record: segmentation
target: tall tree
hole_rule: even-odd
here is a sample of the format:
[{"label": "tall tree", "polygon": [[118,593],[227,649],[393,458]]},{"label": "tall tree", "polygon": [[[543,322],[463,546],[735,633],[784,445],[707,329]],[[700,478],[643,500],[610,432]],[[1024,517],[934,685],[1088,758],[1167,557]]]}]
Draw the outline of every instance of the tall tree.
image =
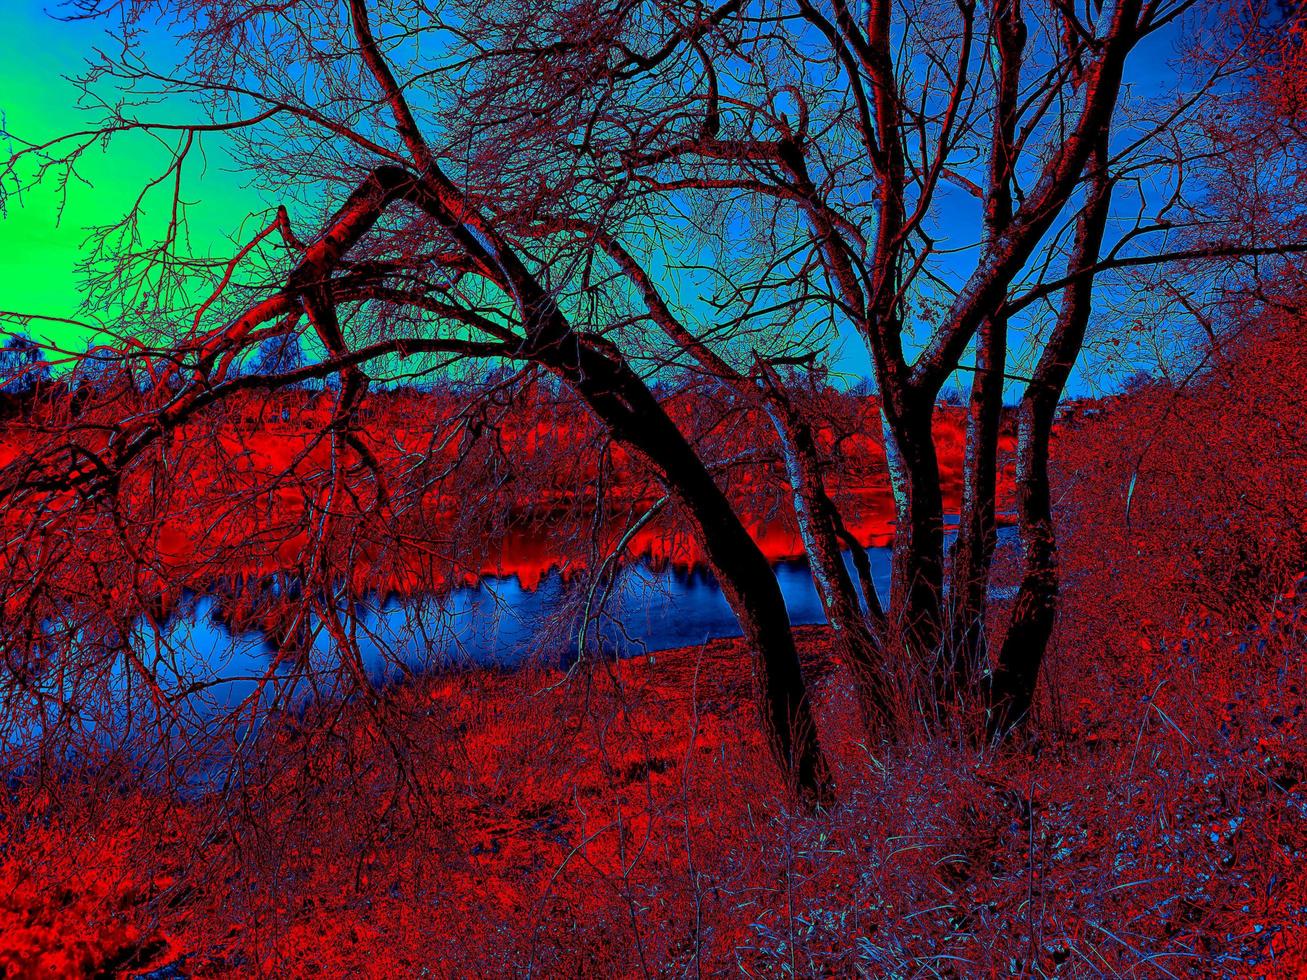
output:
[{"label": "tall tree", "polygon": [[[900,700],[932,725],[954,700],[1007,699],[1002,681],[977,685],[992,663],[985,643],[990,572],[996,540],[996,469],[1004,398],[1019,381],[1059,398],[1080,352],[1096,275],[1106,270],[1267,254],[1282,248],[1197,207],[1203,193],[1186,184],[1188,169],[1214,152],[1203,115],[1233,79],[1256,69],[1257,54],[1235,44],[1154,100],[1125,86],[1132,53],[1186,27],[1209,40],[1228,31],[1224,8],[1183,0],[1084,6],[1018,2],[927,4],[873,0],[865,9],[803,0],[793,3],[728,4],[679,12],[621,4],[585,13],[564,2],[539,12],[493,7],[477,15],[464,99],[473,109],[458,137],[470,160],[494,160],[505,142],[523,146],[532,169],[565,174],[564,193],[535,189],[522,206],[542,237],[572,231],[635,284],[634,316],[646,316],[708,376],[738,384],[751,352],[791,358],[820,353],[820,330],[849,326],[865,343],[876,379],[897,513],[891,597],[884,617],[873,607],[863,627],[881,664],[908,665]],[[931,422],[941,389],[958,370],[972,375],[962,513],[951,558],[944,553],[945,514]],[[824,517],[817,470],[793,467],[797,511],[810,528],[810,554],[828,612],[859,609],[848,576],[822,557],[839,521]],[[1047,468],[1049,416],[1021,445],[1026,477]],[[1039,507],[1020,507],[1023,541],[1043,533]],[[641,263],[622,238],[638,239],[650,226],[660,231]],[[678,298],[686,279],[706,278],[699,308]],[[1019,631],[1036,665],[1049,635]],[[1049,330],[1043,304],[1065,290],[1063,309]],[[654,274],[678,254],[683,279]],[[1015,345],[1026,362],[1013,374],[1009,352]],[[1113,198],[1109,188],[1124,179],[1133,193]],[[1143,183],[1169,186],[1167,193],[1140,192]],[[575,214],[600,200],[596,219]],[[994,726],[1008,708],[988,704]]]},{"label": "tall tree", "polygon": [[[1197,0],[1119,0],[1105,4],[876,0],[857,10],[841,0],[672,4],[554,0],[528,5],[307,0],[275,5],[234,0],[79,0],[82,15],[118,18],[125,53],[97,64],[84,83],[108,115],[94,129],[19,151],[7,176],[68,177],[92,142],[131,130],[176,142],[165,170],[146,187],[184,215],[188,172],[201,145],[216,138],[277,205],[226,262],[184,255],[177,217],[157,244],[142,250],[141,207],[99,237],[90,300],[122,311],[119,329],[150,383],[142,408],[106,427],[103,445],[58,444],[56,458],[20,465],[6,476],[11,494],[115,488],[123,472],[152,453],[165,461],[170,436],[230,393],[332,376],[335,402],[323,435],[332,450],[330,501],[358,468],[373,473],[379,511],[392,502],[357,425],[372,365],[416,357],[532,365],[567,384],[620,444],[644,463],[689,518],[753,651],[762,723],[788,782],[815,799],[826,795],[828,776],[777,579],[699,451],[651,389],[660,369],[690,368],[772,415],[784,449],[794,504],[828,615],[841,636],[868,723],[887,730],[910,709],[931,726],[986,673],[985,622],[996,518],[994,465],[1015,330],[1034,364],[1022,408],[1020,520],[1027,573],[989,691],[990,732],[999,736],[1027,715],[1054,608],[1047,469],[1051,416],[1084,339],[1096,276],[1109,269],[1284,251],[1193,215],[1177,241],[1171,216],[1187,198],[1186,164],[1206,151],[1196,126],[1214,90],[1249,65],[1237,48],[1161,103],[1132,95],[1124,84],[1131,52],[1199,9]],[[897,519],[890,602],[882,609],[862,569],[865,611],[839,551],[851,538],[827,488],[810,421],[780,369],[824,359],[833,334],[847,327],[863,342],[874,372]],[[965,492],[947,602],[944,499],[931,424],[942,387],[959,369],[972,372]],[[324,357],[311,364],[237,377],[251,351],[311,331]],[[176,66],[150,65],[135,44],[169,14],[183,27]],[[166,91],[199,120],[162,119],[143,92]],[[1118,183],[1169,184],[1174,193],[1130,196],[1110,193]],[[1034,313],[1058,294],[1062,305],[1051,331]],[[322,537],[336,514],[325,505],[315,533]]]}]

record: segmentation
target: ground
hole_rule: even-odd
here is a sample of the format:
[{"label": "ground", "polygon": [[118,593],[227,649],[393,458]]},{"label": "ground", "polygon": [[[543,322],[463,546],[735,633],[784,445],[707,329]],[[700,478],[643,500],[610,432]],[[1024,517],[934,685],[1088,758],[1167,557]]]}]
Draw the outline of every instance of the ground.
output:
[{"label": "ground", "polygon": [[[842,667],[829,661],[824,629],[801,630],[805,663],[817,681],[823,737],[838,772],[839,802],[829,811],[808,814],[787,801],[756,733],[744,650],[731,640],[572,673],[479,671],[418,681],[367,704],[330,708],[283,724],[219,792],[184,803],[128,781],[118,794],[92,782],[82,794],[13,795],[7,816],[0,958],[11,977],[126,962],[159,976],[756,975],[979,976],[1194,975],[1295,977],[1307,964],[1304,769],[1301,665],[1229,702],[1193,703],[1182,690],[1122,700],[1108,712],[1101,697],[1071,709],[1062,729],[1002,755],[937,741],[889,748],[861,744]],[[1152,669],[1175,671],[1155,650]]]}]

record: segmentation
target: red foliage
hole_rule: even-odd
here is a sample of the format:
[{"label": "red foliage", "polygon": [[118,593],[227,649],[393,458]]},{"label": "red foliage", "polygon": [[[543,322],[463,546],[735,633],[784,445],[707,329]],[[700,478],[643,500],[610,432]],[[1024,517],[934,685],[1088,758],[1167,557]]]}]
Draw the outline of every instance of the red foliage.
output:
[{"label": "red foliage", "polygon": [[5,806],[6,929],[0,950],[13,970],[100,968],[126,958],[196,976],[625,975],[744,972],[750,975],[1220,975],[1292,977],[1307,971],[1307,662],[1307,551],[1302,547],[1304,348],[1294,323],[1279,323],[1226,348],[1212,369],[1181,390],[1154,385],[1084,413],[1059,439],[1064,603],[1034,740],[999,755],[937,742],[864,747],[846,676],[821,629],[799,631],[840,789],[840,804],[814,816],[790,810],[766,756],[749,703],[746,656],[733,640],[560,674],[480,671],[423,679],[347,705],[323,704],[273,725],[240,755],[223,790],[183,801],[164,793],[44,793],[19,786]]},{"label": "red foliage", "polygon": [[[350,530],[350,561],[355,587],[401,593],[474,581],[484,574],[515,575],[531,590],[554,568],[584,569],[589,548],[565,544],[583,536],[593,524],[596,488],[602,487],[610,545],[622,534],[623,522],[663,494],[660,488],[619,446],[607,444],[597,422],[572,399],[529,385],[476,425],[466,424],[467,404],[450,393],[379,392],[367,402],[360,435],[393,487],[411,470],[447,474],[422,484],[420,506],[375,513],[376,496],[360,476],[360,490],[331,505]],[[81,532],[103,563],[119,557],[134,569],[134,587],[141,595],[202,587],[221,575],[257,575],[298,566],[312,550],[307,508],[322,505],[331,480],[330,401],[304,390],[241,398],[179,429],[171,436],[169,471],[186,475],[162,491],[150,478],[129,481],[119,503],[131,510],[127,523],[140,540],[120,542],[117,530],[79,515]],[[804,554],[771,424],[759,411],[724,413],[707,395],[684,391],[670,398],[669,413],[723,460],[743,459],[720,476],[765,554],[775,561]],[[830,487],[851,532],[866,545],[885,546],[893,537],[893,510],[885,464],[876,401],[827,391],[814,398],[820,445],[828,455]],[[698,544],[675,514],[669,512],[638,532],[626,548],[631,556],[688,568],[703,563]],[[962,408],[941,405],[935,427],[947,510],[956,511],[961,494],[965,417]],[[10,423],[0,434],[0,467],[40,444],[45,419]],[[1013,435],[1004,437],[1000,509],[1011,510]],[[430,548],[405,547],[404,539],[459,543],[453,560],[433,560]],[[4,515],[5,526],[21,530],[32,517],[15,506]],[[166,577],[129,557],[135,551],[160,558]]]}]

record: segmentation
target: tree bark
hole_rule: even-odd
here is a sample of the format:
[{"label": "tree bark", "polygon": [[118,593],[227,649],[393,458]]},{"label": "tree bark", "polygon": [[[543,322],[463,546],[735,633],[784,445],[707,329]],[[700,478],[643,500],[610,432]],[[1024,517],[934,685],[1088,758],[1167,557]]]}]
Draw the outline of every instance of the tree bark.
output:
[{"label": "tree bark", "polygon": [[943,649],[944,661],[938,675],[941,696],[952,702],[968,696],[987,659],[985,636],[985,612],[991,566],[997,540],[996,512],[998,441],[1001,426],[1006,348],[1006,318],[1001,314],[984,323],[979,331],[976,371],[969,402],[963,493],[960,507],[958,537],[953,551],[947,615],[947,637]]},{"label": "tree bark", "polygon": [[1038,674],[1054,625],[1059,588],[1056,560],[1056,544],[1051,508],[1048,462],[1048,448],[1058,396],[1045,387],[1041,393],[1027,393],[1019,408],[1019,442],[1017,472],[1018,507],[1023,571],[1008,630],[989,684],[986,735],[991,739],[1002,738],[1027,718],[1033,701]]},{"label": "tree bark", "polygon": [[694,450],[638,375],[618,356],[573,334],[566,342],[541,353],[541,360],[572,386],[610,430],[614,438],[646,459],[692,520],[707,557],[752,651],[762,728],[791,790],[811,803],[827,803],[833,797],[829,770],[819,744],[811,701],[801,669],[791,627],[779,584],[769,563]]},{"label": "tree bark", "polygon": [[883,639],[885,616],[868,575],[864,581],[868,613],[864,616],[851,575],[843,559],[838,528],[842,525],[834,504],[826,491],[818,445],[811,426],[767,368],[763,367],[768,388],[766,407],[780,438],[797,521],[819,596],[837,648],[851,671],[864,724],[869,737],[882,737],[892,731],[894,719],[893,679],[887,668]]},{"label": "tree bark", "polygon": [[[989,578],[996,541],[997,446],[1000,433],[1007,350],[1008,317],[1001,305],[977,329],[975,370],[969,399],[963,495],[960,507],[958,537],[953,553],[947,620],[948,634],[938,676],[940,694],[947,702],[968,696],[987,657],[985,638],[985,611]],[[1019,0],[993,0],[990,33],[998,52],[996,103],[993,120],[984,224],[986,247],[993,245],[1010,228],[1013,216],[1012,180],[1017,150],[1015,142],[1020,93],[1020,75],[1026,36]]]},{"label": "tree bark", "polygon": [[[937,455],[932,433],[933,399],[913,393],[882,401],[884,443],[897,517],[892,557],[892,600],[888,618],[890,643],[903,658],[912,683],[917,685],[932,668],[941,637],[940,625],[943,584],[943,527],[942,498]],[[933,715],[932,705],[921,703],[918,710]]]},{"label": "tree bark", "polygon": [[[1019,435],[1017,473],[1018,512],[1023,568],[1021,584],[1013,607],[1010,624],[988,685],[987,735],[991,739],[1002,739],[1027,720],[1034,700],[1039,673],[1053,630],[1059,597],[1055,529],[1052,516],[1049,471],[1049,448],[1057,406],[1083,342],[1092,309],[1093,274],[1082,274],[1072,279],[1064,292],[1057,323],[1024,394],[1019,411]],[[1089,178],[1088,198],[1079,218],[1068,271],[1073,274],[1094,268],[1098,260],[1111,201],[1112,181],[1108,171],[1108,134],[1105,129],[1098,139],[1085,169]]]}]

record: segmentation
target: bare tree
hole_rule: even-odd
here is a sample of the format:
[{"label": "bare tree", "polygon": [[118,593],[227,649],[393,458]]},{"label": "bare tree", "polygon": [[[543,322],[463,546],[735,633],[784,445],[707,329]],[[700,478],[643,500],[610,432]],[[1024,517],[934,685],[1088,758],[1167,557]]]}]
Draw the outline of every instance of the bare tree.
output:
[{"label": "bare tree", "polygon": [[[224,3],[191,5],[194,76],[161,77],[128,61],[92,73],[161,84],[207,97],[215,109],[249,97],[262,106],[249,117],[196,125],[153,125],[126,117],[121,107],[98,134],[133,129],[182,133],[168,174],[179,178],[199,132],[239,134],[251,150],[261,145],[255,127],[285,116],[296,128],[288,145],[332,135],[347,154],[362,154],[367,163],[336,161],[331,169],[362,172],[339,205],[307,244],[295,234],[284,206],[221,268],[210,296],[198,304],[184,334],[169,328],[167,302],[176,302],[203,263],[175,259],[176,225],[171,221],[161,244],[142,255],[118,255],[100,289],[153,297],[150,312],[163,326],[132,331],[150,376],[147,410],[117,425],[102,455],[75,444],[7,474],[10,498],[24,494],[117,489],[121,472],[210,405],[237,391],[336,375],[340,385],[329,428],[335,475],[330,498],[341,497],[351,456],[377,476],[377,506],[385,508],[388,494],[357,428],[357,409],[369,382],[360,365],[388,356],[431,354],[530,362],[547,369],[572,387],[620,443],[646,462],[689,516],[754,653],[762,724],[789,783],[815,800],[826,796],[828,779],[780,589],[771,569],[710,473],[625,355],[599,331],[577,331],[556,293],[511,244],[484,195],[457,187],[442,169],[373,31],[367,4],[356,0],[342,13],[333,3],[281,12]],[[327,357],[297,370],[240,377],[233,370],[246,348],[293,332],[306,319]],[[304,55],[303,71],[291,80],[278,75],[275,58],[254,71],[260,90],[247,88],[250,31],[275,26],[271,39]],[[324,68],[347,86],[346,95],[326,106],[276,93],[280,83],[310,87]],[[259,284],[233,280],[262,257],[255,252],[274,233],[296,260],[285,274],[265,268]],[[348,335],[340,310],[367,306],[375,319],[366,341]],[[72,146],[37,173],[75,166],[86,146],[80,133],[56,144]],[[402,329],[390,310],[419,311],[433,318],[417,336]],[[146,5],[104,4],[90,13],[118,13],[133,25],[146,14]],[[139,214],[101,235],[102,247],[116,248],[126,227],[134,241]],[[269,168],[277,173],[300,166],[293,147]],[[300,35],[297,25],[320,14],[321,37]],[[216,328],[206,326],[206,317],[228,310]],[[325,564],[330,550],[318,546],[313,561]],[[232,298],[236,290],[262,298]],[[44,145],[18,155],[47,153]],[[366,119],[352,119],[363,105]]]},{"label": "bare tree", "polygon": [[[133,411],[53,442],[50,453],[5,472],[10,499],[111,498],[142,459],[164,464],[174,435],[230,395],[334,377],[323,437],[331,449],[328,502],[359,494],[353,476],[367,473],[375,515],[390,512],[394,497],[358,426],[373,371],[413,358],[458,365],[523,364],[565,382],[620,445],[640,459],[689,519],[753,650],[762,723],[789,784],[820,800],[829,782],[778,581],[704,458],[653,392],[650,379],[666,368],[691,369],[771,416],[781,439],[796,511],[826,611],[850,665],[868,725],[888,733],[909,708],[933,725],[950,699],[966,700],[986,670],[987,587],[995,544],[997,443],[1015,330],[1034,355],[1021,410],[1021,529],[1026,575],[987,692],[990,734],[1001,735],[1028,714],[1057,599],[1047,465],[1052,416],[1088,328],[1095,277],[1106,270],[1284,252],[1285,244],[1251,241],[1187,208],[1186,166],[1207,151],[1193,124],[1220,85],[1248,66],[1238,47],[1164,101],[1130,97],[1123,87],[1131,52],[1199,9],[1197,0],[1118,0],[1113,4],[929,2],[661,4],[551,1],[528,6],[308,0],[272,6],[232,0],[80,0],[75,10],[119,25],[121,54],[100,56],[82,83],[106,116],[86,131],[21,149],[5,170],[5,183],[68,179],[89,148],[122,132],[148,132],[173,150],[123,223],[102,231],[88,267],[91,303],[115,312],[121,350],[146,380]],[[828,490],[810,421],[783,371],[824,361],[834,332],[848,326],[863,340],[873,365],[897,516],[889,608],[882,608],[863,563],[847,572],[840,551],[854,542]],[[183,250],[187,179],[205,142],[218,142],[277,205],[249,222],[230,256],[193,256]],[[947,561],[943,495],[931,423],[942,387],[959,369],[972,372],[966,482],[957,546]],[[303,334],[322,352],[313,362],[252,375],[237,372],[253,350]],[[176,66],[149,65],[134,42],[165,11],[182,27]],[[302,565],[324,578],[341,556],[325,544],[337,513],[323,505]],[[1113,188],[1163,184],[1169,193],[1137,192],[1117,211]],[[163,227],[147,228],[142,200],[165,199]],[[1037,312],[1059,294],[1062,304],[1049,331]],[[155,118],[161,92],[169,109],[197,119]]]},{"label": "bare tree", "polygon": [[[802,450],[802,421],[787,413],[767,363],[819,355],[822,326],[849,325],[866,343],[877,383],[898,518],[889,608],[844,631],[868,660],[863,678],[883,679],[887,662],[909,665],[902,698],[931,725],[951,700],[987,701],[990,734],[999,735],[1027,714],[1057,602],[1046,479],[1052,415],[1083,345],[1097,276],[1108,270],[1221,262],[1298,248],[1289,238],[1271,243],[1203,209],[1189,172],[1223,150],[1204,133],[1203,113],[1218,105],[1221,91],[1258,64],[1257,53],[1236,43],[1154,99],[1125,85],[1131,53],[1185,26],[1202,38],[1225,36],[1224,9],[1187,1],[1073,5],[1007,3],[800,2],[669,9],[615,5],[598,14],[560,3],[538,13],[492,8],[476,19],[466,84],[472,107],[460,136],[470,160],[489,158],[507,141],[534,148],[567,170],[567,197],[534,196],[528,210],[543,234],[574,230],[636,286],[635,307],[708,374],[738,388],[751,362],[790,446],[794,492],[828,615],[836,626],[862,618],[852,583],[838,559],[839,520],[825,505],[819,470]],[[996,542],[996,466],[1004,397],[1014,384],[1025,384],[1020,431],[1022,540],[1028,571],[1007,641],[992,667],[986,640],[989,574]],[[956,546],[945,556],[943,498],[931,423],[942,387],[959,370],[972,374],[964,492]],[[677,297],[682,284],[649,273],[679,247],[684,276],[709,276],[712,291],[696,307]],[[660,231],[657,258],[637,259],[621,239],[671,225],[694,233]],[[1014,337],[1028,368],[1009,369]],[[590,201],[606,202],[594,218],[577,217]],[[1047,316],[1042,305],[1060,294],[1061,309]],[[884,697],[863,684],[864,707]]]}]

